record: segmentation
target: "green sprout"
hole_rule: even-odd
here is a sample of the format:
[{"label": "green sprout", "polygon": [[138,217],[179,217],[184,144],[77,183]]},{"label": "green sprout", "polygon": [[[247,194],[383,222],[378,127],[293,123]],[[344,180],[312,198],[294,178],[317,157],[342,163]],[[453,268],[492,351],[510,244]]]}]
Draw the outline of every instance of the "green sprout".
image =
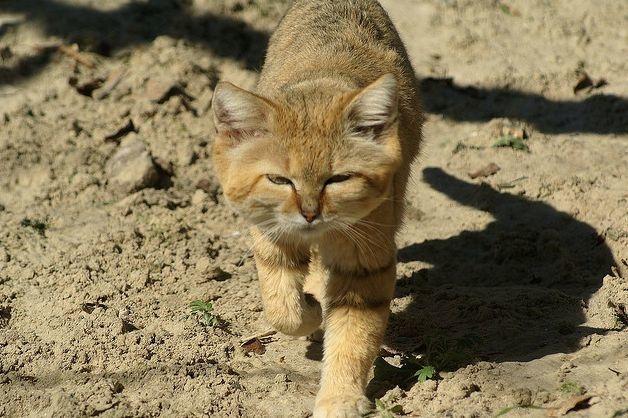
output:
[{"label": "green sprout", "polygon": [[399,414],[403,414],[403,409],[401,405],[388,406],[380,399],[375,399],[375,405],[378,412],[382,418],[393,418]]},{"label": "green sprout", "polygon": [[436,369],[433,366],[427,365],[416,371],[413,377],[416,377],[418,382],[422,383],[430,379],[433,379],[436,373]]},{"label": "green sprout", "polygon": [[499,138],[493,145],[493,147],[509,147],[518,150],[529,152],[529,147],[524,141],[524,139],[510,135],[506,135]]},{"label": "green sprout", "polygon": [[570,395],[582,395],[585,391],[583,387],[578,384],[574,382],[568,381],[566,381],[561,385],[559,389],[562,393]]},{"label": "green sprout", "polygon": [[213,309],[213,304],[208,301],[206,302],[202,300],[196,300],[191,302],[189,306],[192,313],[201,313],[205,324],[209,326],[217,326],[220,322],[218,317],[212,313]]}]

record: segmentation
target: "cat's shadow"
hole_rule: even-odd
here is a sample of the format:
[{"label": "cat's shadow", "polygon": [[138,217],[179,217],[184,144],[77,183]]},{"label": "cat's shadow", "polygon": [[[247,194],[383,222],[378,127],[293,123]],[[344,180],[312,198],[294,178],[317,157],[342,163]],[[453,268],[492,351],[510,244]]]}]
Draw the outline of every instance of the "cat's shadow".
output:
[{"label": "cat's shadow", "polygon": [[[458,179],[438,168],[425,168],[422,179],[432,188],[461,204],[491,213],[495,219],[481,231],[464,231],[447,239],[429,239],[400,248],[398,258],[400,264],[422,262],[433,266],[429,268],[416,268],[411,274],[399,278],[385,345],[392,350],[411,355],[423,355],[426,361],[443,370],[452,370],[479,361],[529,361],[549,354],[572,352],[589,335],[607,331],[583,326],[585,320],[583,312],[592,294],[600,288],[604,276],[609,273],[614,260],[610,250],[593,227],[542,202],[496,190],[487,185],[477,185]],[[313,359],[320,359],[321,345],[312,343],[309,353]]]}]

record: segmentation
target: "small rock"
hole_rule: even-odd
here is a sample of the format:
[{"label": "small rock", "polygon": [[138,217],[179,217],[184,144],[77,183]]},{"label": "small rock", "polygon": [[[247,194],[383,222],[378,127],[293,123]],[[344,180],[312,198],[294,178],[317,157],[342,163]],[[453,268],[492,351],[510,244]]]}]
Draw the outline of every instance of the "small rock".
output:
[{"label": "small rock", "polygon": [[110,182],[116,186],[121,190],[128,193],[137,191],[146,188],[156,186],[159,181],[160,176],[157,167],[153,161],[152,157],[143,142],[138,139],[134,136],[128,136],[121,144],[118,150],[107,163],[106,172],[109,178]]},{"label": "small rock", "polygon": [[196,265],[196,270],[202,273],[206,273],[207,272],[211,269],[212,265],[211,260],[207,257],[202,257],[197,260]]},{"label": "small rock", "polygon": [[487,177],[496,174],[501,169],[497,164],[493,163],[489,163],[489,164],[480,169],[477,170],[473,172],[469,172],[468,174],[471,179],[474,179],[480,177]]},{"label": "small rock", "polygon": [[215,267],[211,269],[205,274],[205,279],[209,281],[209,280],[218,281],[223,281],[228,280],[231,276],[231,274],[225,271],[219,267]]},{"label": "small rock", "polygon": [[118,313],[118,317],[122,320],[126,321],[130,321],[131,310],[130,309],[128,306],[124,306],[124,307],[119,308]]}]

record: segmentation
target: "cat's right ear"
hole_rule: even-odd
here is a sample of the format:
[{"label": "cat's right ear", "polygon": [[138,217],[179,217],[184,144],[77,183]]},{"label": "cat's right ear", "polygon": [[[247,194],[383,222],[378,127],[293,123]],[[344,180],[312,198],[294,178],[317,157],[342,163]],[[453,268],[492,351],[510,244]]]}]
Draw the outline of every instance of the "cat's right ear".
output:
[{"label": "cat's right ear", "polygon": [[271,103],[267,100],[259,96],[238,87],[228,82],[219,82],[215,89],[212,101],[212,106],[216,130],[220,135],[232,138],[238,140],[247,137],[259,136],[267,131],[268,116],[271,109]]}]

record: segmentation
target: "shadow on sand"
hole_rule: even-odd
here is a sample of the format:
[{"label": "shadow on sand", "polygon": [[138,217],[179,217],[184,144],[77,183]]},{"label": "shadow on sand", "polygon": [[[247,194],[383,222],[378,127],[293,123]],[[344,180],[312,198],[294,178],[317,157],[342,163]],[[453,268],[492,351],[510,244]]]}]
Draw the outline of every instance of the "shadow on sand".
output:
[{"label": "shadow on sand", "polygon": [[[151,42],[158,36],[167,35],[176,39],[184,39],[204,47],[220,57],[226,57],[239,61],[249,70],[258,70],[261,66],[269,36],[266,32],[255,29],[244,22],[230,16],[207,13],[200,15],[193,15],[184,5],[185,1],[166,0],[132,1],[119,8],[105,11],[86,6],[72,5],[53,0],[10,0],[0,2],[0,13],[17,13],[22,15],[25,21],[34,22],[45,34],[59,38],[68,43],[77,43],[81,50],[87,50],[105,56],[110,56],[122,48],[136,46]],[[49,52],[41,51],[38,55],[19,62],[9,68],[0,66],[0,84],[9,84],[34,75],[43,69],[50,60]],[[4,33],[11,29],[0,31],[0,42]],[[12,23],[13,27],[20,23]]]},{"label": "shadow on sand", "polygon": [[[550,354],[571,352],[577,349],[584,337],[609,331],[581,326],[585,321],[584,312],[591,295],[601,287],[603,278],[615,262],[610,250],[592,227],[545,203],[494,190],[489,185],[475,185],[456,178],[437,168],[425,168],[422,178],[429,186],[461,204],[491,213],[495,219],[481,231],[464,231],[448,239],[426,240],[401,248],[397,256],[400,263],[419,261],[433,265],[398,280],[395,298],[409,298],[409,303],[391,315],[386,344],[396,351],[414,355],[421,354],[440,370],[454,370],[477,361],[530,361]],[[312,343],[308,355],[312,359],[321,359],[321,344]],[[381,382],[372,381],[370,392],[381,391]],[[401,381],[388,382],[393,387],[406,378],[400,373]]]},{"label": "shadow on sand", "polygon": [[[261,68],[269,37],[267,32],[253,28],[245,22],[229,15],[206,13],[198,16],[189,10],[185,0],[164,0],[132,1],[118,8],[109,10],[69,4],[56,0],[5,0],[0,3],[0,13],[21,14],[26,21],[35,22],[45,34],[59,38],[68,43],[77,43],[81,49],[108,56],[125,47],[137,46],[150,42],[160,35],[167,35],[176,39],[183,39],[206,48],[214,54],[241,62],[245,68],[256,71]],[[541,132],[549,134],[568,133],[628,134],[628,98],[606,94],[593,94],[582,99],[561,101],[551,100],[540,95],[502,88],[459,87],[451,78],[425,78],[419,84],[427,112],[442,115],[455,121],[484,122],[497,117],[505,117],[528,122]],[[10,66],[0,67],[0,85],[14,83],[37,74],[50,62],[51,54],[44,50],[37,55],[19,61]],[[0,29],[0,43],[4,34],[20,23],[5,23]]]}]

